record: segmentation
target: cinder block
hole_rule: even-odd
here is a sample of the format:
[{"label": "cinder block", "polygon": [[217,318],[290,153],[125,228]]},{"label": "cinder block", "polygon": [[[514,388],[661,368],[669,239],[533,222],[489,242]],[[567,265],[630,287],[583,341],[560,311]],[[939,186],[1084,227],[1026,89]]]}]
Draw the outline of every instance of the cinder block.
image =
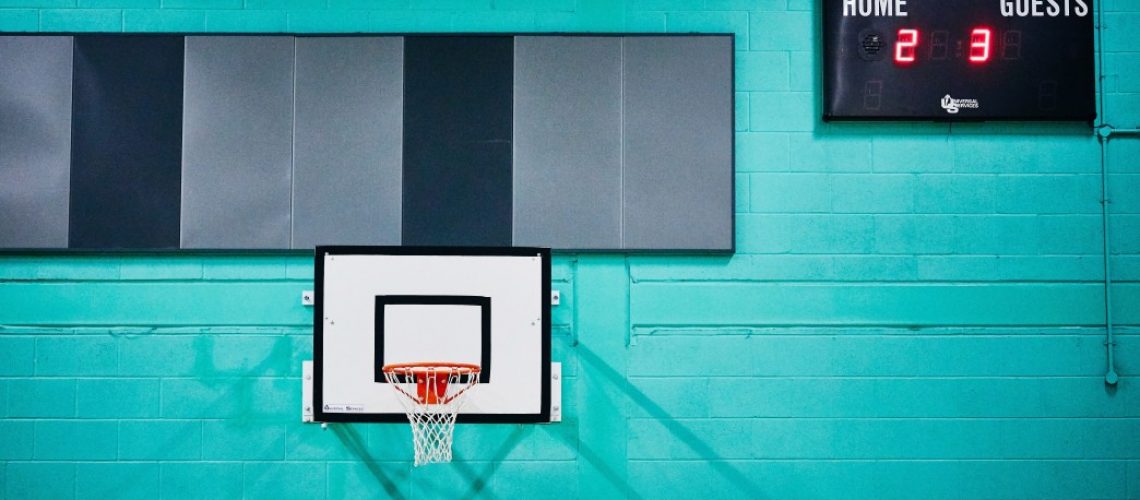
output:
[{"label": "cinder block", "polygon": [[200,460],[202,456],[202,422],[194,420],[126,420],[119,423],[119,460]]},{"label": "cinder block", "polygon": [[870,172],[872,165],[872,138],[856,136],[852,137],[833,135],[818,135],[802,133],[789,134],[790,150],[795,153],[790,156],[790,170],[808,172]]},{"label": "cinder block", "polygon": [[975,256],[921,255],[917,258],[919,280],[940,281],[991,281],[999,279],[1001,275],[999,271],[999,259],[995,256]]},{"label": "cinder block", "polygon": [[996,177],[991,175],[945,174],[925,174],[917,177],[914,212],[928,214],[981,213],[994,213],[996,209]]},{"label": "cinder block", "polygon": [[752,420],[740,419],[671,419],[630,418],[628,422],[628,450],[630,460],[666,459],[671,460],[706,460],[715,457],[720,460],[748,459],[763,451],[754,449],[754,428]]},{"label": "cinder block", "polygon": [[119,339],[120,360],[119,365],[119,374],[126,376],[173,376],[208,375],[211,368],[207,361],[212,354],[212,339],[206,336],[145,334],[124,336]]},{"label": "cinder block", "polygon": [[326,0],[245,0],[245,8],[251,10],[293,10],[322,9],[326,7]]},{"label": "cinder block", "polygon": [[123,30],[123,16],[121,10],[81,9],[46,9],[40,11],[40,30],[44,32],[118,32]]},{"label": "cinder block", "polygon": [[15,460],[27,460],[32,458],[33,450],[34,422],[29,420],[15,420],[5,419],[0,421],[0,436],[4,437],[0,442],[0,460],[8,461]]},{"label": "cinder block", "polygon": [[[291,461],[325,460],[348,461],[381,459],[391,457],[371,457],[368,445],[368,427],[364,425],[338,425],[324,430],[318,425],[305,424],[294,422],[283,428],[282,444],[286,458]],[[410,432],[406,437],[410,439]]]},{"label": "cinder block", "polygon": [[1140,253],[1140,216],[1132,215],[1114,215],[1109,219],[1110,225],[1111,238],[1110,247],[1113,254],[1136,254]]},{"label": "cinder block", "polygon": [[212,463],[196,462],[194,463],[161,463],[161,490],[162,498],[197,499],[240,498],[243,494],[243,463]]},{"label": "cinder block", "polygon": [[[627,400],[627,414],[633,417],[662,418],[703,418],[709,416],[708,400],[711,395],[722,392],[733,394],[738,392],[722,385],[726,381],[720,380],[713,384],[706,378],[695,377],[691,378],[646,378],[636,377],[629,380],[633,396]],[[728,382],[727,385],[736,386],[735,382]]]},{"label": "cinder block", "polygon": [[734,176],[735,198],[735,205],[734,212],[737,214],[750,212],[750,198],[751,196],[749,178],[751,177],[747,174],[737,174]]},{"label": "cinder block", "polygon": [[501,498],[550,499],[569,498],[579,498],[578,468],[573,462],[540,461],[536,462],[507,462],[495,470],[494,475],[490,482],[491,494]]},{"label": "cinder block", "polygon": [[15,462],[7,464],[6,471],[6,483],[5,488],[6,498],[17,499],[67,499],[75,497],[76,479],[76,465],[71,463]]},{"label": "cinder block", "polygon": [[222,375],[259,376],[284,376],[293,372],[302,360],[296,356],[298,343],[311,343],[311,338],[303,338],[286,335],[220,335],[213,338],[211,360],[213,367],[213,372]]},{"label": "cinder block", "polygon": [[696,12],[666,12],[666,27],[668,32],[683,33],[693,32],[698,33],[718,33],[733,32],[735,39],[735,46],[737,51],[747,50],[749,46],[749,13],[737,11],[715,11]]},{"label": "cinder block", "polygon": [[105,9],[155,9],[159,8],[161,4],[161,0],[78,0],[78,7],[82,8]]},{"label": "cinder block", "polygon": [[872,140],[873,168],[875,172],[913,172],[917,173],[940,172],[949,172],[954,168],[955,151],[951,143],[944,137],[935,136],[929,137],[903,136],[879,136]]},{"label": "cinder block", "polygon": [[275,33],[288,31],[287,13],[282,11],[212,11],[206,13],[206,29],[210,32],[258,32]]},{"label": "cinder block", "polygon": [[788,169],[789,156],[788,135],[781,133],[761,133],[748,132],[736,134],[735,142],[736,152],[736,172],[755,172],[784,171]]},{"label": "cinder block", "polygon": [[29,418],[45,418],[74,417],[76,410],[76,381],[72,379],[9,379],[8,384],[8,413],[10,417]]},{"label": "cinder block", "polygon": [[1114,93],[1140,93],[1140,68],[1140,53],[1134,52],[1121,52],[1117,53],[1108,53],[1104,55],[1104,70],[1105,74],[1104,87],[1105,92]]},{"label": "cinder block", "polygon": [[167,9],[201,9],[208,10],[231,9],[239,9],[243,8],[243,0],[162,0],[162,8]]},{"label": "cinder block", "polygon": [[250,381],[246,379],[163,379],[161,387],[161,415],[165,418],[235,418],[244,416],[250,412],[249,401]]},{"label": "cinder block", "polygon": [[811,12],[772,12],[750,16],[750,50],[805,51],[813,51],[816,37],[808,35],[814,33]]},{"label": "cinder block", "polygon": [[[925,334],[903,335],[893,329],[870,335],[851,335],[835,330],[828,334],[818,334],[819,330],[790,329],[783,335],[654,335],[639,337],[637,347],[630,350],[629,373],[631,377],[653,376],[666,377],[732,377],[750,375],[764,377],[907,377],[911,378],[1012,377],[1097,377],[1103,375],[1103,339],[1096,335],[937,335]],[[1036,299],[1059,305],[1090,290],[1091,286],[1071,295],[1034,293]],[[1014,296],[1027,290],[1057,288],[1056,287],[1008,287],[1007,295]],[[1095,300],[1085,300],[1080,305],[1090,317],[1097,313]],[[690,359],[719,359],[716,365],[676,361]],[[726,317],[724,321],[740,322]]]},{"label": "cinder block", "polygon": [[374,13],[369,11],[339,11],[317,10],[307,10],[303,11],[288,11],[288,31],[301,33],[316,32],[362,32],[371,31]]},{"label": "cinder block", "polygon": [[707,0],[697,5],[701,5],[704,9],[713,11],[724,10],[740,10],[754,12],[763,12],[784,11],[786,6],[784,0]]},{"label": "cinder block", "polygon": [[830,279],[837,281],[851,282],[870,281],[910,281],[917,280],[917,264],[913,255],[892,255],[888,256],[874,255],[840,255],[832,257],[832,267]]},{"label": "cinder block", "polygon": [[789,53],[789,90],[800,92],[814,92],[821,88],[816,72],[815,60],[814,53],[802,51],[793,51]]},{"label": "cinder block", "polygon": [[737,133],[749,130],[749,94],[746,92],[736,92],[734,95],[734,110],[735,124],[734,129]]},{"label": "cinder block", "polygon": [[751,174],[749,178],[751,200],[749,211],[755,213],[795,213],[828,212],[832,210],[832,178],[824,174],[782,174],[763,173],[759,174]]},{"label": "cinder block", "polygon": [[914,211],[914,195],[916,180],[915,176],[907,175],[864,174],[839,174],[831,176],[831,209],[837,213],[908,213]]},{"label": "cinder block", "polygon": [[39,15],[38,11],[30,9],[6,9],[0,11],[0,30],[8,32],[33,32],[37,30],[39,25]]},{"label": "cinder block", "polygon": [[297,409],[301,407],[301,396],[299,388],[300,378],[287,379],[283,378],[259,378],[251,381],[248,387],[248,408],[243,408],[243,414],[249,418],[280,420],[293,419],[297,414]]},{"label": "cinder block", "polygon": [[1104,13],[1104,25],[1109,29],[1104,29],[1102,42],[1105,52],[1135,52],[1135,43],[1134,34],[1140,31],[1140,12],[1123,11]]},{"label": "cinder block", "polygon": [[1101,183],[1099,175],[1001,175],[996,177],[996,211],[1000,213],[1073,214],[1101,214]]},{"label": "cinder block", "polygon": [[338,498],[386,499],[391,498],[411,498],[411,466],[407,463],[360,462],[356,463],[334,463],[328,463],[328,479],[327,498]]},{"label": "cinder block", "polygon": [[[1094,255],[1103,253],[1102,217],[1094,215],[1050,215],[1037,217],[1038,229],[1040,237],[1040,245],[1036,253],[1048,255],[1061,254],[1079,254]],[[1127,238],[1128,233],[1123,231],[1122,236]],[[1140,229],[1138,224],[1135,228]]]},{"label": "cinder block", "polygon": [[1109,187],[1110,213],[1114,215],[1140,214],[1140,175],[1132,174],[1109,174],[1108,179]]},{"label": "cinder block", "polygon": [[2,335],[0,339],[0,376],[32,376],[34,371],[35,356],[34,337],[18,337],[11,335]]},{"label": "cinder block", "polygon": [[818,120],[817,104],[813,94],[808,92],[753,92],[750,96],[750,131],[776,131],[803,132],[813,130]]},{"label": "cinder block", "polygon": [[[76,499],[104,500],[109,498],[146,500],[157,498],[159,494],[159,463],[81,463],[76,465]],[[204,482],[209,482],[211,478],[202,478]]]},{"label": "cinder block", "polygon": [[736,67],[737,91],[789,91],[789,61],[787,52],[761,52],[748,51],[736,53]]},{"label": "cinder block", "polygon": [[[280,424],[248,420],[220,420],[203,422],[203,460],[282,460],[286,458],[286,425]],[[309,425],[309,427],[320,429],[320,425]]]},{"label": "cinder block", "polygon": [[101,378],[97,379],[77,379],[77,415],[81,418],[155,418],[159,416],[160,381],[156,379],[134,379]]},{"label": "cinder block", "polygon": [[286,278],[287,263],[276,257],[214,257],[203,260],[203,279],[208,280],[276,280]]},{"label": "cinder block", "polygon": [[949,251],[942,253],[973,254],[998,254],[1029,255],[1039,253],[1041,246],[1040,224],[1037,216],[1025,215],[963,215],[949,218],[956,233],[956,241]]},{"label": "cinder block", "polygon": [[35,422],[35,439],[34,458],[38,460],[114,460],[117,454],[118,434],[117,423],[112,421],[58,420],[40,420]]},{"label": "cinder block", "polygon": [[244,490],[246,498],[273,500],[284,498],[316,498],[325,495],[327,478],[326,464],[322,463],[263,463],[254,462],[245,464],[244,475]]},{"label": "cinder block", "polygon": [[126,280],[197,280],[202,278],[202,262],[200,257],[190,256],[156,257],[148,256],[134,256],[122,261],[119,266],[120,271],[119,279]]},{"label": "cinder block", "polygon": [[66,335],[38,337],[36,348],[36,375],[41,376],[94,376],[115,374],[118,370],[118,353],[115,339],[108,335]]},{"label": "cinder block", "polygon": [[1075,136],[1048,134],[1034,136],[997,134],[986,136],[962,136],[954,138],[952,142],[954,167],[955,172],[1008,174],[1017,173],[1099,173],[1099,153],[1097,141],[1091,134]]},{"label": "cinder block", "polygon": [[177,32],[191,33],[202,32],[206,30],[206,14],[200,10],[195,11],[189,10],[123,10],[123,30],[133,32]]},{"label": "cinder block", "polygon": [[[875,253],[894,254],[956,253],[971,253],[958,247],[960,240],[958,230],[961,219],[954,216],[936,215],[875,215],[874,220],[874,249]],[[989,242],[989,232],[980,237]]]}]

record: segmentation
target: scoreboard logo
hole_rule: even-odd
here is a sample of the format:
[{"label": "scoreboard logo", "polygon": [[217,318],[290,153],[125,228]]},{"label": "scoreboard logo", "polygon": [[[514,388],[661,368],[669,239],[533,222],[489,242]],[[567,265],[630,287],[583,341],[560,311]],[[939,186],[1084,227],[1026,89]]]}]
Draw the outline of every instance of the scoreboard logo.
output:
[{"label": "scoreboard logo", "polygon": [[947,94],[941,99],[941,107],[949,114],[957,114],[961,108],[976,109],[980,107],[977,99],[956,99]]}]

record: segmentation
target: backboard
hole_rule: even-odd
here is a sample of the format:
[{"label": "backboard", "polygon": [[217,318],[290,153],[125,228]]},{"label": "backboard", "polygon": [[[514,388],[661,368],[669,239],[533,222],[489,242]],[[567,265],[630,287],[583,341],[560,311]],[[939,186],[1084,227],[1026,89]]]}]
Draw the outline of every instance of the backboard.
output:
[{"label": "backboard", "polygon": [[471,391],[457,421],[461,423],[533,423],[550,421],[550,249],[510,247],[387,247],[317,246],[315,257],[314,363],[313,386],[314,420],[328,422],[407,422],[407,418],[395,391],[390,388],[380,368],[387,364],[431,361],[479,364],[481,368],[478,386]]}]

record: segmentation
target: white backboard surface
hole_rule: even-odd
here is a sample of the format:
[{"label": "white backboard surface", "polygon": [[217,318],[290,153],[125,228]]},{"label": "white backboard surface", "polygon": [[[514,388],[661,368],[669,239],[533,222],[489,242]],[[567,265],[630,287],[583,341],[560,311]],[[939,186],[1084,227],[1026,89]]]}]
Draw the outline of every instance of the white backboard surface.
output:
[{"label": "white backboard surface", "polygon": [[316,247],[316,305],[314,323],[314,393],[315,421],[400,422],[407,421],[396,392],[384,381],[379,369],[383,364],[426,361],[476,363],[484,367],[478,384],[469,394],[459,418],[460,423],[549,422],[550,380],[550,271],[549,250],[533,248]]}]

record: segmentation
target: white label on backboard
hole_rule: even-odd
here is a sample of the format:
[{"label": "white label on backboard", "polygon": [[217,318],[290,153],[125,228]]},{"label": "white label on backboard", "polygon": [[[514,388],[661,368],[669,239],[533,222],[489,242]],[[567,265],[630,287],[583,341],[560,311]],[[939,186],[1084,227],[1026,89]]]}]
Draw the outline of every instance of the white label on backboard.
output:
[{"label": "white label on backboard", "polygon": [[360,404],[342,404],[328,403],[323,406],[324,411],[329,412],[361,413],[365,411],[364,405]]}]

